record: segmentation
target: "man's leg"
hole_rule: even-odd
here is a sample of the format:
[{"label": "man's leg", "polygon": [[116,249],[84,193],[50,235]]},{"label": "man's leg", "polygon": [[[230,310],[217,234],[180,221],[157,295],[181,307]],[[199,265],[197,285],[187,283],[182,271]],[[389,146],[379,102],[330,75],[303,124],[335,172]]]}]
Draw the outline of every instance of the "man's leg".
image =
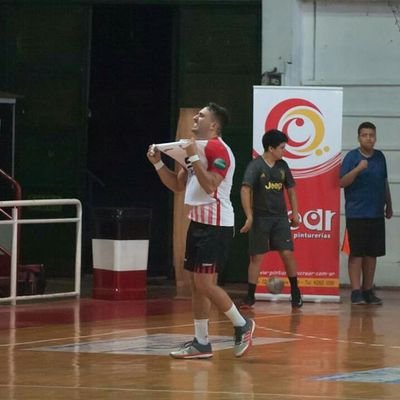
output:
[{"label": "man's leg", "polygon": [[260,271],[260,268],[264,254],[260,254],[258,255],[254,255],[250,256],[250,259],[248,269],[248,290],[247,295],[243,302],[240,306],[241,309],[245,309],[250,308],[254,305],[255,301],[255,293],[259,275]]},{"label": "man's leg", "polygon": [[192,311],[194,319],[208,319],[211,306],[211,303],[204,292],[197,287],[196,282],[195,276],[200,274],[190,272],[191,281],[192,301]]},{"label": "man's leg", "polygon": [[250,261],[248,269],[248,282],[253,284],[257,284],[258,279],[260,271],[260,267],[264,254],[257,254],[259,255],[254,255],[250,256]]},{"label": "man's leg", "polygon": [[211,344],[209,343],[208,334],[208,326],[211,303],[203,291],[197,289],[193,272],[190,272],[190,279],[192,295],[192,311],[194,322],[194,338],[192,341],[185,343],[179,350],[170,352],[170,354],[173,358],[182,359],[205,359],[210,358],[213,356]]},{"label": "man's leg", "polygon": [[348,271],[351,289],[352,290],[351,295],[351,300],[352,304],[365,304],[365,301],[362,295],[361,288],[362,264],[363,258],[350,255],[348,259]]},{"label": "man's leg", "polygon": [[[206,317],[206,312],[210,312],[205,307],[206,302],[203,300],[205,299],[215,305],[220,312],[226,313],[231,309],[233,302],[227,293],[215,283],[215,274],[207,273],[194,273],[194,290],[196,294],[194,298],[194,308],[196,311],[196,316],[199,317],[208,318],[208,313]],[[244,326],[245,320],[236,308],[236,313],[233,317],[232,323],[236,326]]]},{"label": "man's leg", "polygon": [[291,302],[293,308],[298,308],[302,307],[303,303],[300,290],[298,286],[297,273],[297,264],[292,250],[281,250],[279,252],[280,256],[285,268],[286,273],[288,277],[291,289]]},{"label": "man's leg", "polygon": [[279,251],[280,256],[285,268],[286,273],[288,277],[288,278],[293,277],[297,277],[297,266],[295,258],[292,250],[283,250]]},{"label": "man's leg", "polygon": [[[194,273],[194,285],[197,292],[201,293],[211,301],[211,303],[215,305],[219,311],[225,314],[231,321],[235,329],[235,355],[238,357],[242,356],[252,344],[252,337],[255,327],[254,321],[250,319],[246,319],[242,316],[229,296],[223,289],[216,284],[215,274],[199,273]],[[196,307],[200,306],[198,303]],[[198,315],[205,315],[204,313]]]},{"label": "man's leg", "polygon": [[348,268],[349,278],[352,291],[353,290],[360,290],[361,286],[362,264],[362,257],[358,257],[352,256],[350,255],[348,259]]},{"label": "man's leg", "polygon": [[376,258],[374,257],[369,257],[367,256],[362,258],[362,286],[363,290],[368,290],[373,288],[374,278],[376,267]]},{"label": "man's leg", "polygon": [[209,315],[211,307],[211,303],[209,299],[201,292],[197,290],[194,281],[194,273],[190,271],[190,277],[192,296],[192,311],[194,322],[195,333],[195,337],[198,342],[203,345],[207,345],[209,343],[208,336],[208,327]]},{"label": "man's leg", "polygon": [[362,287],[362,292],[364,300],[369,304],[380,305],[382,304],[382,300],[376,296],[373,290],[374,278],[376,267],[376,257],[365,256],[362,260],[362,274],[363,278]]}]

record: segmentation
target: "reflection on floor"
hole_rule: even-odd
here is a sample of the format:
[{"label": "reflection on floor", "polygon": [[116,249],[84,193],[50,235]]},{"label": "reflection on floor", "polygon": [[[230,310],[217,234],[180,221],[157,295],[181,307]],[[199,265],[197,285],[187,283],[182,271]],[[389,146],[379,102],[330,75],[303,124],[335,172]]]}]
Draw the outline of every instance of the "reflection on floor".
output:
[{"label": "reflection on floor", "polygon": [[[0,356],[3,361],[0,365],[0,398],[14,400],[116,399],[206,399],[217,400],[235,399],[302,400],[359,399],[399,400],[400,378],[400,322],[398,316],[400,297],[398,291],[380,291],[384,306],[352,306],[349,302],[349,291],[341,290],[342,303],[306,303],[300,311],[292,312],[288,301],[273,302],[259,301],[247,315],[255,319],[257,326],[254,346],[243,358],[235,358],[233,354],[232,326],[225,316],[213,309],[210,321],[210,332],[214,355],[211,360],[174,360],[168,356],[169,351],[193,336],[190,300],[174,299],[174,287],[157,285],[148,288],[148,299],[139,301],[115,301],[95,300],[91,298],[57,300],[10,306],[0,304]],[[234,297],[241,297],[244,288],[228,284],[227,289]]]}]

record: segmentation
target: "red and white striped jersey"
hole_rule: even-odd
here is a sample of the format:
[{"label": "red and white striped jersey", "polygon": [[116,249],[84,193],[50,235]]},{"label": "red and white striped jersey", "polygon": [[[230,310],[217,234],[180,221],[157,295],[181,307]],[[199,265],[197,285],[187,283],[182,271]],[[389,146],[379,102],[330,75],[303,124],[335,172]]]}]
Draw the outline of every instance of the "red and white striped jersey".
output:
[{"label": "red and white striped jersey", "polygon": [[234,213],[230,197],[231,190],[235,166],[235,158],[229,146],[219,137],[214,139],[209,139],[204,149],[204,154],[199,154],[200,160],[208,171],[214,172],[220,175],[224,178],[215,192],[210,194],[206,193],[199,183],[192,167],[189,164],[188,171],[188,177],[185,195],[185,204],[190,205],[189,219],[204,224],[219,226],[234,226]]}]

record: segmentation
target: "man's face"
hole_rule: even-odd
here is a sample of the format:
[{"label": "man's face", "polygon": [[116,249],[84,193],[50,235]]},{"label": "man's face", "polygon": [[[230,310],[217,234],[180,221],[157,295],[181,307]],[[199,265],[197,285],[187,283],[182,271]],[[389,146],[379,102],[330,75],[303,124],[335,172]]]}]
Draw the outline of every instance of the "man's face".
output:
[{"label": "man's face", "polygon": [[360,144],[361,149],[365,149],[363,150],[369,151],[373,149],[376,142],[376,132],[374,129],[368,128],[362,128],[358,136],[358,140]]},{"label": "man's face", "polygon": [[269,148],[274,160],[281,160],[284,154],[286,144],[287,143],[283,142],[275,148],[271,147]]},{"label": "man's face", "polygon": [[216,127],[216,121],[214,120],[212,112],[206,107],[202,108],[193,118],[194,123],[191,129],[197,139],[207,139],[214,134]]}]

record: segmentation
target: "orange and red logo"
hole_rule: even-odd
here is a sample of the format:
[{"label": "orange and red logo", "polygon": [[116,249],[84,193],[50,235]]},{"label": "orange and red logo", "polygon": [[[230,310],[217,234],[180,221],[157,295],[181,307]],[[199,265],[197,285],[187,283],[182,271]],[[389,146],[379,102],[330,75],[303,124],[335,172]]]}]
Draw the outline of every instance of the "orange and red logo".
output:
[{"label": "orange and red logo", "polygon": [[298,178],[303,178],[321,174],[335,167],[340,161],[340,154],[329,141],[326,133],[325,120],[324,116],[320,109],[312,102],[302,98],[289,98],[278,103],[270,110],[265,119],[265,131],[272,129],[278,129],[287,134],[289,140],[285,152],[285,158],[288,162],[294,175]]}]

